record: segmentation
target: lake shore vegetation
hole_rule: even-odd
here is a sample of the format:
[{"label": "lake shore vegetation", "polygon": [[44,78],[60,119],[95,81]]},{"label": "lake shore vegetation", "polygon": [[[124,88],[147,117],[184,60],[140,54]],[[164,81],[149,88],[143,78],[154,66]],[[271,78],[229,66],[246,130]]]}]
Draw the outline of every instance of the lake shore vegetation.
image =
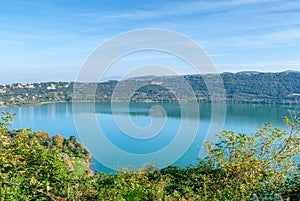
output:
[{"label": "lake shore vegetation", "polygon": [[285,117],[284,120],[287,126],[287,130],[274,128],[269,124],[265,124],[258,128],[254,134],[242,134],[229,131],[224,131],[218,135],[219,139],[216,144],[206,143],[207,157],[200,160],[198,164],[182,168],[171,166],[159,170],[153,164],[136,170],[120,171],[114,174],[108,174],[101,172],[91,172],[88,165],[91,157],[87,149],[72,135],[68,140],[57,134],[51,138],[46,132],[40,131],[34,132],[30,129],[11,130],[7,129],[14,117],[9,113],[2,113],[0,124],[0,200],[143,200],[284,200],[300,200],[300,169],[295,159],[300,151],[300,119],[295,116]]}]

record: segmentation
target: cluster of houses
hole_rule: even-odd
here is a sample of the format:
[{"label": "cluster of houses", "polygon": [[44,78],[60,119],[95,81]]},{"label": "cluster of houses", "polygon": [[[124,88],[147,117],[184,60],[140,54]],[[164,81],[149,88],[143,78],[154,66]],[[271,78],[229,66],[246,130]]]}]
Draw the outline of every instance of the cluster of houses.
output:
[{"label": "cluster of houses", "polygon": [[[71,84],[67,83],[42,83],[28,84],[16,83],[18,84],[4,85],[0,85],[0,107],[2,107],[6,105],[10,102],[14,103],[19,102],[19,103],[31,101],[44,101],[43,98],[48,95],[52,94],[63,94],[59,89],[65,88],[69,88]],[[59,98],[65,98],[65,96],[61,95],[62,97]],[[39,90],[37,91],[34,90]]]}]

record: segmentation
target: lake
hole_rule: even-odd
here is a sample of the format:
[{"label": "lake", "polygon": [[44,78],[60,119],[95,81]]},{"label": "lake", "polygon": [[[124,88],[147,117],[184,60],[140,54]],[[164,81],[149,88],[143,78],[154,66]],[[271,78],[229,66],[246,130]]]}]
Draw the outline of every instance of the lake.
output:
[{"label": "lake", "polygon": [[[34,130],[40,130],[48,132],[52,136],[59,133],[64,137],[75,135],[92,153],[91,167],[94,171],[97,169],[104,172],[110,172],[116,168],[123,167],[129,164],[133,168],[150,163],[154,163],[161,167],[172,164],[182,167],[197,163],[197,158],[202,145],[203,140],[213,138],[208,132],[218,132],[219,128],[230,130],[237,132],[248,133],[254,132],[260,124],[270,122],[275,127],[285,128],[282,117],[288,114],[288,110],[300,110],[294,105],[243,104],[215,104],[213,108],[211,103],[202,103],[196,106],[201,113],[197,114],[195,105],[161,104],[158,107],[153,104],[130,104],[129,107],[125,104],[118,104],[114,105],[113,110],[110,104],[100,103],[95,104],[91,103],[78,103],[73,105],[70,103],[58,103],[54,104],[46,104],[38,106],[33,106],[9,108],[1,109],[17,115],[13,123],[12,128],[31,128]],[[224,125],[222,119],[217,119],[224,114]],[[212,124],[212,118],[218,123]],[[152,118],[148,115],[150,111]],[[97,125],[90,123],[94,121]],[[226,110],[226,114],[222,113]],[[181,128],[182,132],[178,132]]]}]

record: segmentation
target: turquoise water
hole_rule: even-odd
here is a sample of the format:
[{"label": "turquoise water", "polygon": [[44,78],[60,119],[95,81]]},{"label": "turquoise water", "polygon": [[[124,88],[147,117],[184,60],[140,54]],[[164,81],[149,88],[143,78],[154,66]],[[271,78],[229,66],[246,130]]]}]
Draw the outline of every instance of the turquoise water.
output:
[{"label": "turquoise water", "polygon": [[[115,122],[114,118],[123,118],[126,116],[127,108],[125,104],[118,104],[115,108],[113,116],[110,104],[102,104],[84,103],[76,104],[76,111],[77,117],[84,119],[86,116],[94,113],[98,124],[108,141],[116,147],[125,153],[135,155],[145,155],[144,160],[142,160],[137,157],[119,158],[109,149],[101,149],[103,144],[95,138],[96,130],[85,121],[75,126],[73,111],[75,111],[71,103],[58,103],[56,104],[48,104],[37,106],[19,107],[2,109],[17,114],[13,124],[13,128],[31,128],[34,130],[42,130],[47,132],[52,136],[58,133],[65,137],[72,135],[77,136],[92,152],[93,158],[91,162],[91,168],[110,173],[111,169],[106,167],[101,164],[105,158],[111,160],[109,166],[120,167],[130,163],[131,167],[135,167],[148,163],[156,163],[163,166],[171,164],[167,159],[173,157],[169,153],[164,156],[166,158],[154,158],[150,162],[146,155],[150,153],[161,152],[167,151],[164,148],[173,143],[175,148],[171,154],[177,151],[183,153],[175,161],[171,161],[173,165],[184,166],[197,163],[197,158],[202,145],[202,142],[208,131],[209,126],[216,128],[222,126],[223,129],[246,133],[254,132],[260,124],[270,122],[275,127],[284,127],[282,116],[288,115],[288,110],[299,110],[296,106],[286,105],[244,104],[235,104],[217,105],[217,109],[213,112],[219,117],[218,108],[226,108],[226,112],[224,125],[214,125],[211,121],[212,104],[208,103],[201,103],[199,106],[200,115],[195,115],[195,111],[191,110],[186,115],[181,115],[181,107],[192,107],[189,105],[180,106],[176,104],[161,104],[160,106],[165,109],[163,114],[159,109],[154,115],[152,119],[148,116],[153,104],[130,104],[129,109],[130,118],[135,125],[139,128],[146,128],[154,122],[163,123],[162,128],[158,130],[156,135],[146,138],[142,138],[145,131],[134,133],[138,136],[133,137],[127,134],[132,128],[128,126],[128,131],[121,130]],[[184,141],[184,138],[179,139],[183,142],[176,142],[176,136],[178,131],[185,123],[186,140],[190,134],[194,136],[191,146],[186,147],[183,152],[180,146],[187,146]],[[199,123],[195,133],[192,132],[195,123]],[[80,126],[84,129],[77,131]],[[94,142],[94,147],[89,145]],[[100,163],[95,159],[100,159]],[[166,117],[162,116],[165,112]]]}]

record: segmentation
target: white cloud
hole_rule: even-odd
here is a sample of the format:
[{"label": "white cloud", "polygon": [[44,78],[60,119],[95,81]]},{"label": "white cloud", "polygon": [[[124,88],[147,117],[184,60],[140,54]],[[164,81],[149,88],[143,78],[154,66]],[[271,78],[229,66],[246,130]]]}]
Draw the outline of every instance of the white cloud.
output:
[{"label": "white cloud", "polygon": [[170,3],[160,4],[159,7],[148,10],[138,9],[128,11],[120,12],[106,12],[95,13],[93,10],[89,13],[85,12],[77,15],[77,16],[82,17],[88,17],[95,18],[93,20],[97,19],[98,20],[102,20],[106,22],[120,20],[124,21],[125,20],[132,20],[139,21],[149,19],[155,19],[157,18],[171,16],[190,15],[202,13],[216,12],[220,10],[228,9],[228,11],[233,8],[240,6],[255,4],[260,4],[274,2],[278,0],[222,0],[220,1],[205,1],[181,2],[173,3],[175,2]]}]

